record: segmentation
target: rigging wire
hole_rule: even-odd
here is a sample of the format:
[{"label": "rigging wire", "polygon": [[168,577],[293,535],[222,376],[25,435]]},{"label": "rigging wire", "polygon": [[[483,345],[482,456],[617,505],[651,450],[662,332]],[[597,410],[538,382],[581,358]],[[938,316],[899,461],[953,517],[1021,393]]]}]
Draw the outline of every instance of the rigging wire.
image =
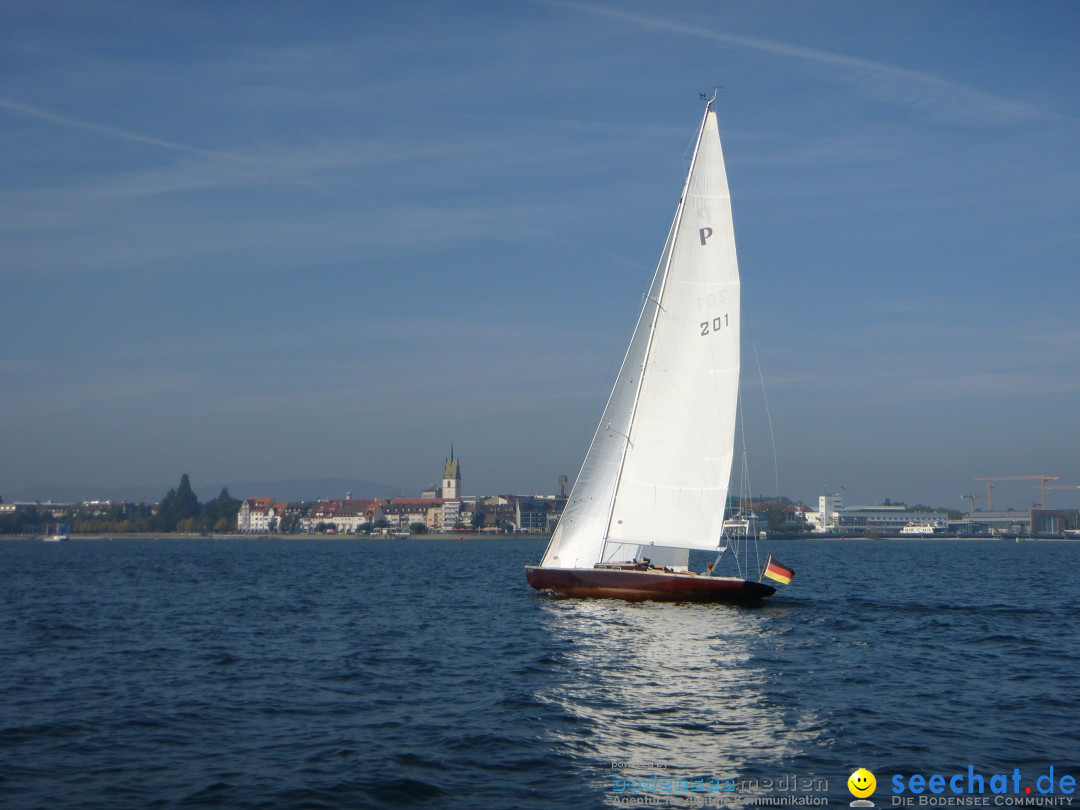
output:
[{"label": "rigging wire", "polygon": [[772,449],[774,472],[774,497],[779,498],[780,494],[778,457],[777,448],[771,415],[771,411],[769,407],[766,388],[761,364],[749,317],[744,312],[743,319],[747,327],[747,332],[753,352],[757,369]]},{"label": "rigging wire", "polygon": [[[758,373],[771,444],[774,472],[774,497],[779,498],[779,471],[777,447],[761,362],[749,318],[744,311],[743,317]],[[738,397],[739,421],[742,444],[742,469],[739,498],[743,516],[747,523],[746,535],[749,535],[751,515],[750,506],[750,476],[746,438],[746,413],[743,400],[743,389],[740,385]],[[753,546],[756,566],[761,569],[760,551],[757,534],[755,533]],[[747,546],[746,553],[749,554],[749,538],[746,537]]]},{"label": "rigging wire", "polygon": [[[741,518],[746,524],[743,533],[744,556],[748,567],[749,563],[751,521],[752,517],[749,460],[746,438],[745,419],[745,411],[742,387],[740,386],[738,396],[739,428],[741,439],[741,469],[739,491],[738,497],[740,506],[739,510]],[[760,564],[760,558],[758,537],[755,532],[753,539],[753,547],[756,563]],[[745,578],[749,578],[749,567],[744,574],[740,564],[740,574]]]}]

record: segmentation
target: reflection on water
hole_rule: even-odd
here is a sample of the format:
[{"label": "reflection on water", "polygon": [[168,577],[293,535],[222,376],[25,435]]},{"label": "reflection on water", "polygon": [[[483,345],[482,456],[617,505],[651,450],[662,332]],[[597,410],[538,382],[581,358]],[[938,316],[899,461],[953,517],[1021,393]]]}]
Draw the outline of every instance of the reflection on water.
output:
[{"label": "reflection on water", "polygon": [[556,745],[571,756],[593,761],[597,779],[610,787],[614,776],[643,779],[655,773],[678,779],[711,778],[719,780],[779,776],[785,762],[809,748],[822,733],[822,725],[809,709],[775,705],[766,696],[768,682],[779,677],[756,660],[758,653],[783,642],[779,636],[769,636],[770,616],[780,609],[700,605],[682,605],[550,599],[542,605],[550,617],[549,629],[568,651],[559,683],[541,688],[538,698],[554,702],[578,720],[572,733],[556,734]]}]

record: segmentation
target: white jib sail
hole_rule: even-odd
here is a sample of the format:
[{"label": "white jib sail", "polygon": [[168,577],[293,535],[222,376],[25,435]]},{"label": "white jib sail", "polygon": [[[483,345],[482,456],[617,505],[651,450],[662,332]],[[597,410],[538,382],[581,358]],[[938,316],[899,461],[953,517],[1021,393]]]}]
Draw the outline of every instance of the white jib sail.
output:
[{"label": "white jib sail", "polygon": [[[632,559],[638,546],[714,549],[719,545],[732,462],[739,372],[740,334],[739,282],[728,188],[715,114],[707,107],[683,197],[622,367],[570,498],[541,564],[548,567],[590,567],[601,559]],[[670,562],[685,564],[685,553]],[[671,555],[651,555],[666,560]]]}]

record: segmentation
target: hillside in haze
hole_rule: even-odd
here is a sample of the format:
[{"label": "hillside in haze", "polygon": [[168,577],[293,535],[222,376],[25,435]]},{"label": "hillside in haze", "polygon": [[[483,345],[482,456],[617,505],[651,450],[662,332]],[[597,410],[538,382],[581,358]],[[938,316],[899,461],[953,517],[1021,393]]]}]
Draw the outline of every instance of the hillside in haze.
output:
[{"label": "hillside in haze", "polygon": [[[348,492],[359,499],[418,495],[419,488],[342,478],[318,478],[269,481],[230,482],[201,485],[195,480],[191,486],[202,502],[215,498],[225,486],[232,496],[240,499],[259,496],[272,497],[279,501],[293,501],[344,498]],[[86,500],[106,500],[153,503],[159,501],[172,488],[176,487],[176,482],[147,485],[134,485],[118,487],[103,487],[41,484],[20,490],[0,493],[6,502],[34,501],[72,502]]]}]

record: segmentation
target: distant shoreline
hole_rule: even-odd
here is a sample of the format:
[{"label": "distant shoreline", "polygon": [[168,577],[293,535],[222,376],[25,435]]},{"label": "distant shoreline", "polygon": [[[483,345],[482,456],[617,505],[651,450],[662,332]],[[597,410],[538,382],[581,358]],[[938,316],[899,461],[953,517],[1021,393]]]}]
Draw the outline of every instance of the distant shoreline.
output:
[{"label": "distant shoreline", "polygon": [[[249,541],[282,540],[311,541],[318,540],[363,542],[368,541],[383,541],[406,542],[417,540],[459,541],[463,540],[548,540],[551,535],[523,533],[466,533],[460,534],[420,534],[403,537],[344,534],[270,534],[132,533],[106,534],[73,534],[69,541],[122,540],[245,540]],[[40,540],[41,534],[24,534],[20,535],[0,535],[0,541],[11,541]]]},{"label": "distant shoreline", "polygon": [[1043,536],[1030,537],[1026,536],[991,537],[987,536],[968,536],[946,535],[929,536],[907,535],[892,535],[869,538],[861,536],[815,535],[771,538],[764,542],[796,542],[808,540],[823,541],[863,541],[867,542],[896,541],[902,542],[923,541],[941,542],[958,541],[964,542],[975,541],[1002,542],[1078,542],[1080,538]]},{"label": "distant shoreline", "polygon": [[[521,540],[526,541],[548,541],[551,535],[527,533],[467,533],[461,534],[420,534],[403,537],[344,534],[333,535],[315,534],[231,534],[165,533],[77,534],[71,536],[72,541],[151,540],[234,540],[255,541],[274,540],[356,542],[381,541],[406,542],[418,540],[457,541]],[[763,542],[791,542],[814,541],[843,542],[904,542],[921,541],[944,542],[958,541],[1027,542],[1080,542],[1080,538],[1066,537],[1039,537],[935,536],[887,536],[872,538],[857,536],[820,535],[769,538]],[[0,542],[13,541],[40,540],[41,534],[0,535]]]}]

